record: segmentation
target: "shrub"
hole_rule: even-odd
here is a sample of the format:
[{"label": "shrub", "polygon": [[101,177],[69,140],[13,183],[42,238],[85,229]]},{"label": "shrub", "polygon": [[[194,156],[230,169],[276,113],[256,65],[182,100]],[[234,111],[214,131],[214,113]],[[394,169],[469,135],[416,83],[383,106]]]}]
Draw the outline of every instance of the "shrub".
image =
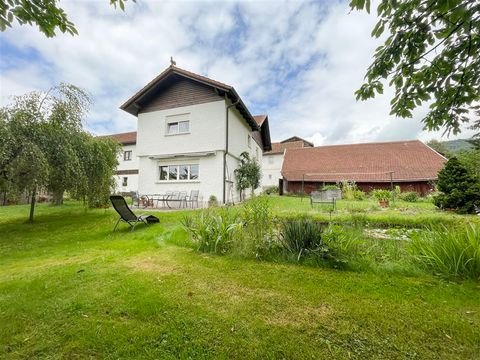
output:
[{"label": "shrub", "polygon": [[480,278],[480,225],[469,224],[463,229],[440,227],[430,229],[419,233],[412,237],[412,241],[410,246],[410,250],[415,259],[424,267],[434,272],[448,276],[467,278]]},{"label": "shrub", "polygon": [[268,195],[273,194],[277,194],[279,193],[279,189],[278,186],[269,186],[271,187],[267,187],[264,191],[264,193]]},{"label": "shrub", "polygon": [[320,186],[319,189],[320,191],[333,190],[340,190],[340,187],[336,185],[322,185],[324,186]]},{"label": "shrub", "polygon": [[241,255],[249,257],[249,256],[253,255],[257,258],[262,258],[266,256],[273,245],[273,236],[275,225],[275,221],[268,199],[263,196],[258,196],[244,202],[240,214],[240,219],[243,225],[242,234],[242,241],[236,244],[236,250],[240,252]]},{"label": "shrub", "polygon": [[372,192],[372,196],[378,200],[378,201],[385,200],[390,200],[392,196],[392,195],[391,191],[383,189],[374,189]]},{"label": "shrub", "polygon": [[441,193],[434,198],[434,204],[441,209],[452,209],[459,213],[474,213],[475,209],[475,205],[480,205],[480,182],[474,175],[470,174],[464,166],[459,162],[457,158],[453,157],[448,160],[448,161],[445,167],[438,173],[438,189]]},{"label": "shrub", "polygon": [[240,232],[242,224],[239,220],[237,215],[227,208],[215,210],[206,210],[202,212],[196,217],[187,216],[183,219],[182,224],[189,233],[192,239],[197,246],[198,250],[204,252],[208,252],[218,254],[224,254],[229,251],[235,238]]},{"label": "shrub", "polygon": [[413,192],[408,192],[400,193],[399,197],[400,197],[401,200],[408,202],[417,202],[419,196],[417,192],[411,191]]},{"label": "shrub", "polygon": [[321,257],[325,257],[328,253],[328,248],[322,240],[322,225],[308,218],[304,218],[302,219],[289,219],[282,222],[280,232],[280,239],[282,247],[289,253],[295,256],[297,261],[299,261],[309,255],[314,254]]},{"label": "shrub", "polygon": [[211,195],[209,198],[208,202],[208,206],[209,208],[213,207],[217,207],[218,205],[218,201],[216,196],[215,195]]},{"label": "shrub", "polygon": [[343,199],[348,200],[354,200],[355,196],[355,191],[357,191],[358,190],[356,185],[354,181],[343,180],[341,184],[342,194]]},{"label": "shrub", "polygon": [[366,198],[366,193],[364,191],[357,189],[358,190],[354,190],[353,195],[354,199],[357,200],[365,200]]}]

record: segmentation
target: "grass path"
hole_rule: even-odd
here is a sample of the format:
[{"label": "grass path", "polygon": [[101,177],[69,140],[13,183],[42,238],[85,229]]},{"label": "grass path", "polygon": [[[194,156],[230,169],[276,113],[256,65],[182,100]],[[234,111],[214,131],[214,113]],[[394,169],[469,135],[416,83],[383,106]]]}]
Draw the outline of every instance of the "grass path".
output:
[{"label": "grass path", "polygon": [[450,283],[431,277],[408,277],[336,271],[285,264],[264,263],[200,254],[187,247],[177,246],[187,238],[178,225],[183,213],[161,214],[163,224],[137,228],[136,232],[121,231],[111,234],[115,218],[111,211],[98,210],[85,213],[76,204],[69,204],[61,209],[39,205],[37,223],[23,223],[28,210],[22,206],[0,209],[0,358],[14,359],[37,358],[70,359],[81,358],[141,359],[156,358],[299,358],[360,358],[397,359],[414,358],[471,359],[480,357],[480,283]]}]

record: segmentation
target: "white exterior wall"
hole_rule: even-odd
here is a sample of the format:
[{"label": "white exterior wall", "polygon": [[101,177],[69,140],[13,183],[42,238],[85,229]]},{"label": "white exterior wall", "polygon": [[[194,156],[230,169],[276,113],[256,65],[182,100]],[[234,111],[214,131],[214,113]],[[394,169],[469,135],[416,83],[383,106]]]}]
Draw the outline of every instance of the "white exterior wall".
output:
[{"label": "white exterior wall", "polygon": [[[168,191],[183,191],[200,190],[200,201],[207,202],[210,196],[214,195],[220,203],[223,197],[223,154],[225,139],[225,100],[220,101],[138,114],[137,149],[139,160],[139,184],[138,188],[140,194],[162,194]],[[181,165],[183,164],[199,164],[199,180],[194,180],[160,181],[159,165]],[[190,132],[186,134],[171,135],[167,134],[167,116],[189,114]],[[188,157],[188,153],[198,153],[207,152],[213,153],[205,156],[198,156],[194,154]],[[180,157],[175,157],[175,154],[184,154]]]},{"label": "white exterior wall", "polygon": [[278,186],[279,180],[282,176],[281,175],[281,171],[283,163],[284,157],[284,153],[276,154],[267,154],[269,153],[263,155],[262,168],[263,170],[262,187]]},{"label": "white exterior wall", "polygon": [[[229,155],[227,158],[227,180],[233,181],[233,185],[227,185],[232,188],[228,190],[227,202],[231,202],[232,200],[236,203],[240,201],[240,195],[236,188],[235,177],[234,170],[240,166],[240,154],[245,151],[248,152],[251,158],[256,158],[262,168],[262,162],[263,150],[251,136],[251,129],[239,112],[233,106],[229,110]],[[250,191],[249,189],[245,191],[246,198],[250,196]],[[260,186],[255,192],[258,194],[262,191]],[[250,148],[248,145],[248,136],[250,136]]]},{"label": "white exterior wall", "polygon": [[[118,162],[117,171],[128,170],[138,170],[139,167],[137,154],[136,149],[136,145],[123,145],[121,153],[118,154],[117,158]],[[115,176],[116,186],[116,192],[138,192],[138,174],[122,174]],[[132,155],[131,160],[125,161],[124,158],[124,151],[132,151]],[[123,186],[123,178],[127,176],[127,186]]]}]

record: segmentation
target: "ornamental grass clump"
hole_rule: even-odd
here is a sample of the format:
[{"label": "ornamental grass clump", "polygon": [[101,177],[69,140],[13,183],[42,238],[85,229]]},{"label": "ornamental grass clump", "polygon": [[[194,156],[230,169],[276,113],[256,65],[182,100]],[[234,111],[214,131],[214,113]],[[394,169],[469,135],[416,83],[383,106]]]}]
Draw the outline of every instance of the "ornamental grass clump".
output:
[{"label": "ornamental grass clump", "polygon": [[435,227],[419,233],[413,237],[410,246],[410,250],[416,261],[420,263],[423,267],[432,271],[436,274],[440,274],[448,277],[480,279],[480,225],[469,224],[464,229],[452,228],[448,228],[444,226]]},{"label": "ornamental grass clump", "polygon": [[285,219],[281,225],[279,237],[282,248],[289,254],[294,255],[297,261],[299,261],[310,255],[322,258],[328,255],[329,250],[325,243],[323,242],[322,237],[323,226],[317,222],[307,218],[301,219]]},{"label": "ornamental grass clump", "polygon": [[241,233],[242,224],[237,215],[226,207],[218,210],[207,210],[202,212],[196,217],[189,216],[184,218],[182,223],[184,227],[189,233],[193,242],[196,244],[198,250],[202,252],[206,252],[218,254],[224,254],[228,252],[232,246],[234,240]]}]

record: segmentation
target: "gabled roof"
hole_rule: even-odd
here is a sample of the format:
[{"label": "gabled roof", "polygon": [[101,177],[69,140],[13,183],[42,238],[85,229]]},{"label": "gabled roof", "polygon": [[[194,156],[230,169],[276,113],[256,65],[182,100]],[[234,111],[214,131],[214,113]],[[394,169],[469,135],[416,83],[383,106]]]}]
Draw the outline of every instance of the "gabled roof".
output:
[{"label": "gabled roof", "polygon": [[265,154],[269,155],[278,154],[282,154],[284,153],[286,149],[300,148],[309,147],[313,147],[312,143],[305,140],[296,136],[294,136],[279,142],[277,142],[271,143],[272,147],[271,151],[270,151]]},{"label": "gabled roof", "polygon": [[281,143],[296,142],[300,141],[304,142],[305,146],[303,147],[313,147],[314,145],[314,144],[308,141],[297,136],[293,136],[293,137],[288,138],[280,142]]},{"label": "gabled roof", "polygon": [[[268,115],[264,114],[260,115],[254,115],[253,117],[259,127],[259,130],[262,144],[258,144],[261,146],[263,145],[263,151],[269,151],[272,149],[272,145],[270,135],[269,126]],[[256,135],[255,137],[254,135],[254,139],[256,139]]]},{"label": "gabled roof", "polygon": [[201,75],[196,74],[173,65],[171,65],[136,93],[119,108],[133,115],[137,115],[142,106],[142,101],[148,98],[153,93],[158,90],[167,79],[173,75],[177,75],[203,84],[211,87],[221,96],[226,95],[232,102],[237,104],[235,106],[244,118],[252,130],[258,130],[259,126],[249,111],[236,91],[232,86],[216,81]]},{"label": "gabled roof", "polygon": [[335,182],[345,180],[351,180],[359,182],[389,182],[391,172],[393,181],[429,181],[438,179],[438,173],[443,167],[447,159],[442,156],[418,140],[407,141],[326,146],[286,150],[281,174],[289,181],[316,181]]},{"label": "gabled roof", "polygon": [[131,145],[136,144],[136,142],[137,132],[128,132],[124,133],[121,133],[108,135],[100,136],[98,137],[103,138],[111,138],[115,140],[116,140],[123,145]]}]

